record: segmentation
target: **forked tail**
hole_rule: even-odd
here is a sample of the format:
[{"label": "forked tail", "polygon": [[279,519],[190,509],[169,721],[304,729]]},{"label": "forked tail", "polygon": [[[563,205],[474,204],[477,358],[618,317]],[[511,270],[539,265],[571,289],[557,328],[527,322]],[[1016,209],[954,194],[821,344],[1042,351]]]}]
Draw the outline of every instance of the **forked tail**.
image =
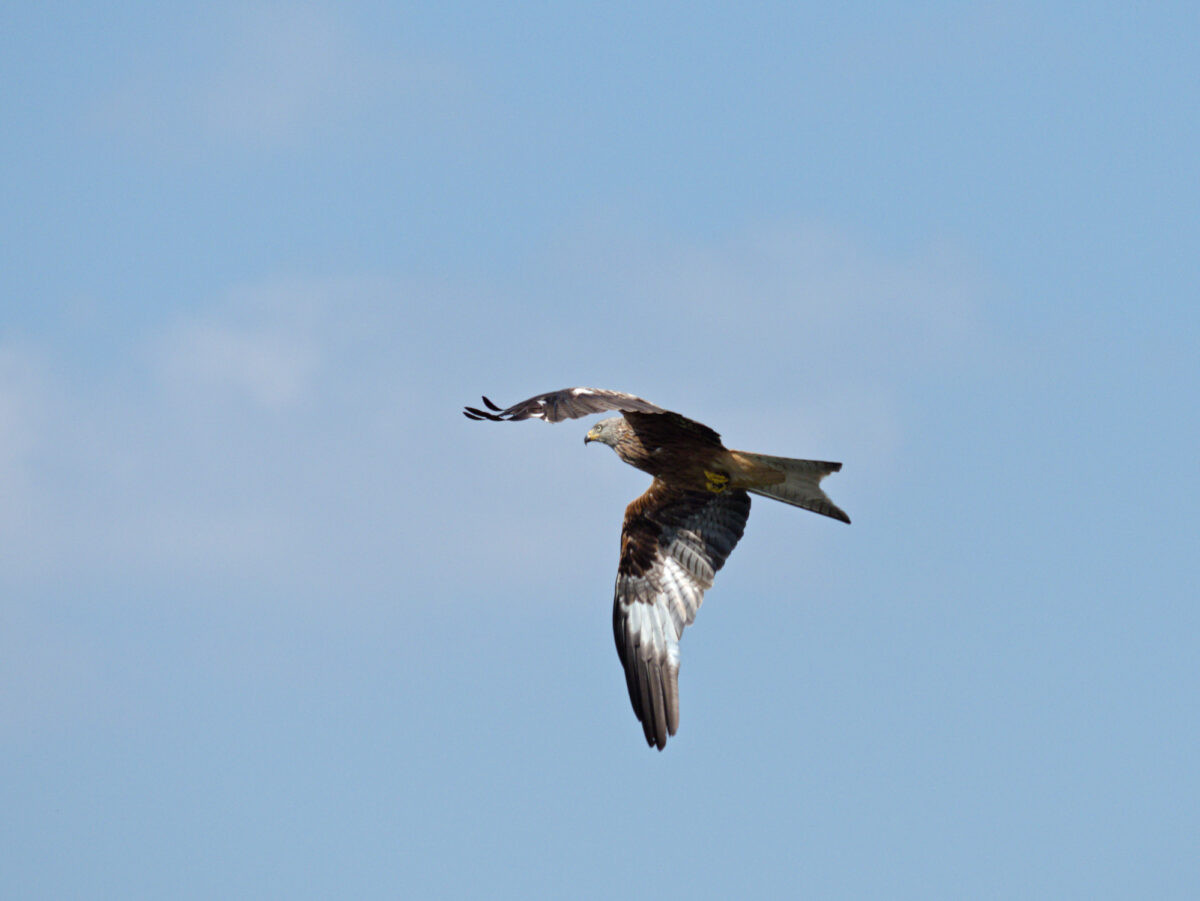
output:
[{"label": "forked tail", "polygon": [[784,478],[780,481],[747,488],[751,493],[785,502],[850,524],[849,516],[833,503],[820,487],[820,481],[828,474],[840,471],[842,463],[794,459],[738,451],[734,454],[782,474]]}]

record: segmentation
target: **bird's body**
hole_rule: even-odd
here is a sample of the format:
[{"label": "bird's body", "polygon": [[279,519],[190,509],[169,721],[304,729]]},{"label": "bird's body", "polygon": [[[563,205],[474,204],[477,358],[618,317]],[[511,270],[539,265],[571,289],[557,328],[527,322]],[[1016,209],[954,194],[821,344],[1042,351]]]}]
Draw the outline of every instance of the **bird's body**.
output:
[{"label": "bird's body", "polygon": [[713,578],[743,534],[750,507],[750,493],[772,498],[850,523],[848,517],[821,491],[819,480],[842,467],[840,463],[784,458],[727,449],[713,429],[630,394],[591,388],[572,388],[540,395],[503,410],[484,397],[488,410],[466,407],[467,418],[506,421],[537,418],[552,422],[618,409],[623,415],[598,421],[585,436],[585,443],[595,441],[609,445],[623,461],[655,477],[649,489],[627,507],[622,532],[613,613],[614,638],[625,671],[630,698],[648,743],[661,749],[678,727],[678,642],[685,626],[690,625]]},{"label": "bird's body", "polygon": [[[671,429],[655,429],[650,415],[642,414],[642,418],[650,421],[634,428],[626,417],[615,417],[597,424],[584,440],[609,442],[596,436],[600,427],[605,426],[604,434],[611,432],[613,449],[623,461],[654,476],[683,487],[695,487],[710,490],[740,489],[745,490],[765,489],[786,481],[786,473],[763,463],[754,455],[724,448],[715,432],[698,439],[689,434],[690,441],[683,442],[670,433]],[[637,421],[639,414],[629,414]]]}]

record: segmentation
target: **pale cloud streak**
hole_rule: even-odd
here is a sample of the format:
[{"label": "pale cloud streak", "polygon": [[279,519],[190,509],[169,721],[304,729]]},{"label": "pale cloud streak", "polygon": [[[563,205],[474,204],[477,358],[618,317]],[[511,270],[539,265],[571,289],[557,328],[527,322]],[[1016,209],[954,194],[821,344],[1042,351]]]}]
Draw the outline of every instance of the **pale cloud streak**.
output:
[{"label": "pale cloud streak", "polygon": [[10,345],[0,345],[0,535],[10,540],[19,532],[30,511],[32,500],[31,467],[40,440],[39,425],[45,403],[42,372],[36,357],[25,349]]},{"label": "pale cloud streak", "polygon": [[[650,384],[666,396],[651,398],[660,403],[692,397],[691,415],[709,415],[730,440],[775,453],[852,453],[860,451],[882,467],[897,462],[915,405],[908,385],[964,369],[986,340],[979,314],[990,286],[968,257],[944,245],[903,252],[883,251],[836,229],[814,224],[762,227],[710,241],[664,241],[605,223],[562,240],[558,259],[547,264],[554,289],[568,297],[584,286],[584,302],[595,310],[589,330],[609,347],[616,327],[624,350],[616,367],[605,373],[606,387],[646,392]],[[577,335],[563,332],[558,341],[578,342]],[[607,360],[607,353],[590,354],[588,362]]]},{"label": "pale cloud streak", "polygon": [[299,399],[317,367],[317,352],[311,341],[265,330],[249,331],[215,323],[201,322],[182,327],[172,339],[164,353],[164,362],[169,371],[177,378],[205,388],[228,389],[247,396],[259,405],[276,408],[293,404]]},{"label": "pale cloud streak", "polygon": [[[363,595],[419,593],[451,582],[470,592],[494,568],[529,556],[530,547],[609,548],[623,507],[642,485],[639,475],[582,450],[571,425],[494,427],[465,422],[457,410],[483,390],[505,402],[578,381],[634,391],[718,427],[733,447],[850,461],[836,497],[854,514],[856,492],[886,492],[910,432],[912,381],[960,368],[963,348],[977,342],[969,268],[932,255],[890,258],[817,231],[760,232],[721,243],[664,247],[613,240],[588,254],[551,247],[548,283],[438,289],[385,278],[271,278],[240,285],[151,329],[121,374],[92,381],[60,373],[35,431],[29,415],[32,381],[0,381],[0,418],[15,424],[3,449],[3,477],[25,486],[28,511],[5,566],[25,583],[56,571],[125,582],[155,579],[247,581],[340,604],[349,585]],[[532,578],[549,586],[576,576],[580,560],[566,553],[539,562]],[[583,286],[605,306],[562,304]],[[466,553],[473,566],[436,569],[447,553]],[[44,370],[54,371],[52,348],[43,348]]]},{"label": "pale cloud streak", "polygon": [[358,32],[335,6],[267,4],[237,10],[215,28],[209,43],[188,55],[199,62],[161,72],[162,61],[133,61],[130,77],[110,89],[93,109],[93,120],[101,126],[145,143],[188,153],[196,144],[254,151],[270,151],[344,128],[372,110],[425,115],[462,95],[466,82],[460,71],[448,62],[391,47],[386,50]]},{"label": "pale cloud streak", "polygon": [[691,243],[630,240],[609,228],[595,234],[580,233],[562,248],[574,271],[592,271],[598,300],[610,298],[662,327],[715,342],[747,343],[780,350],[792,344],[799,358],[825,365],[847,354],[856,367],[904,361],[920,366],[954,353],[955,347],[973,336],[984,281],[964,257],[948,247],[932,247],[904,254],[878,251],[844,233],[821,225],[761,228],[717,241]]}]

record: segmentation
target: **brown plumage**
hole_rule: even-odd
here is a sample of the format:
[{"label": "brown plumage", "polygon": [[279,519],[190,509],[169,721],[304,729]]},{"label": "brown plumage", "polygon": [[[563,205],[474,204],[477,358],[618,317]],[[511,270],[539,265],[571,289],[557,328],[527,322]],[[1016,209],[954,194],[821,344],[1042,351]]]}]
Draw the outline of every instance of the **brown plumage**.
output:
[{"label": "brown plumage", "polygon": [[585,436],[585,443],[596,441],[610,445],[623,461],[655,476],[649,489],[626,508],[613,609],[614,635],[632,705],[649,744],[662,749],[678,728],[679,637],[692,621],[715,575],[744,533],[752,492],[850,523],[849,517],[824,494],[819,484],[824,475],[841,470],[840,463],[783,458],[726,449],[713,429],[634,396],[620,392],[589,388],[571,388],[536,396],[504,410],[483,397],[486,410],[467,406],[463,414],[474,420],[515,421],[532,418],[555,422],[608,410],[619,410],[623,415],[597,422]]}]

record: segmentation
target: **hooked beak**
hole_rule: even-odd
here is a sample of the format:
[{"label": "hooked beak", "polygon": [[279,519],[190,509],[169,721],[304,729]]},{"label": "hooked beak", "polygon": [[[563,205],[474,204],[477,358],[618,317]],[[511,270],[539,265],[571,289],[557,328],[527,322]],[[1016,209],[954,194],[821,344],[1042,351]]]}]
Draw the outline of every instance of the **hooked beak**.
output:
[{"label": "hooked beak", "polygon": [[584,437],[584,441],[585,445],[590,442],[596,440],[596,427],[591,428]]}]

